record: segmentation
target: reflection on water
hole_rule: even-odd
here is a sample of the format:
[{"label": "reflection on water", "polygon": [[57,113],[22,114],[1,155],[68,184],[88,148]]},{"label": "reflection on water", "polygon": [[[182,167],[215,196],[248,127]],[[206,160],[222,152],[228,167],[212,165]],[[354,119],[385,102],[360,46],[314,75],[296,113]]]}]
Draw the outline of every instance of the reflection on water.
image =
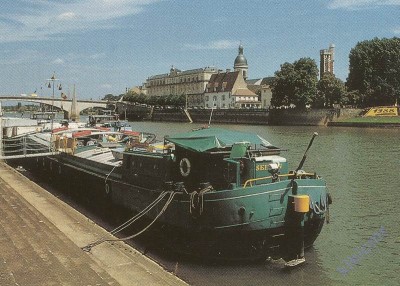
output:
[{"label": "reflection on water", "polygon": [[[215,125],[213,126],[257,133],[273,144],[287,150],[284,154],[293,170],[299,163],[314,131],[320,133],[308,154],[304,169],[316,172],[325,178],[333,198],[330,216],[331,223],[325,225],[313,248],[306,252],[306,264],[289,272],[285,272],[279,262],[244,265],[217,265],[184,261],[163,256],[157,258],[165,267],[193,285],[379,285],[400,285],[400,276],[397,271],[400,265],[399,249],[400,243],[400,230],[398,221],[399,209],[398,199],[400,188],[399,177],[400,129],[364,129],[350,128],[262,126],[234,125]],[[138,122],[131,122],[134,129],[150,131],[161,136],[189,130],[198,126],[193,124]],[[356,260],[356,265],[349,260],[353,256],[359,254],[362,247],[382,226],[387,234],[368,252]],[[351,264],[351,269],[345,275],[339,272],[340,267]]]}]

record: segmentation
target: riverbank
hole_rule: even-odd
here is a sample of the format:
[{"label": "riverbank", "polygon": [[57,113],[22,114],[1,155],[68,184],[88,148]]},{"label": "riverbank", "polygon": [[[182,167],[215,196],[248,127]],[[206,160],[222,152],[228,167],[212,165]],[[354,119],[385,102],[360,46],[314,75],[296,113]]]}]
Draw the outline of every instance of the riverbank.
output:
[{"label": "riverbank", "polygon": [[33,182],[0,160],[0,197],[2,208],[2,216],[0,216],[0,227],[3,233],[0,246],[0,250],[2,261],[0,269],[0,285],[118,285],[187,285],[187,284],[130,246],[122,242],[104,243],[94,248],[89,252],[84,252],[81,247],[101,237],[113,238],[108,232]]},{"label": "riverbank", "polygon": [[337,127],[353,127],[376,128],[400,128],[400,116],[384,116],[380,117],[376,116],[377,117],[358,117],[350,118],[345,120],[341,120],[334,122],[330,122],[329,121],[328,126]]},{"label": "riverbank", "polygon": [[120,114],[123,119],[126,116],[128,120],[133,121],[140,121],[138,120],[161,122],[188,122],[191,120],[195,123],[209,123],[238,124],[288,126],[298,125],[301,126],[325,126],[330,122],[352,118],[358,116],[362,110],[345,108],[339,109],[308,109],[304,110],[292,109],[203,109],[188,109],[188,114],[185,113],[183,109],[153,108],[146,106],[123,106],[122,104],[117,107],[119,111],[123,110],[124,112]]}]

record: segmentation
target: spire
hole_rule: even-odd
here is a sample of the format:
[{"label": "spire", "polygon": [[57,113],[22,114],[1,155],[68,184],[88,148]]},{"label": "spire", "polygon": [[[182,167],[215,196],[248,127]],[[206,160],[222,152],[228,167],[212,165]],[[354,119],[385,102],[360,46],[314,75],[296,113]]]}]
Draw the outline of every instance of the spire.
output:
[{"label": "spire", "polygon": [[244,55],[243,52],[244,49],[242,44],[240,44],[238,50],[238,55],[235,60],[234,63],[234,70],[237,71],[241,71],[242,74],[244,79],[246,80],[247,79],[248,67],[247,60]]},{"label": "spire", "polygon": [[73,121],[79,120],[79,113],[77,113],[77,106],[76,93],[75,86],[74,84],[73,95],[71,106],[70,119]]},{"label": "spire", "polygon": [[243,47],[240,43],[238,50],[239,50],[238,54],[241,55],[243,55]]}]

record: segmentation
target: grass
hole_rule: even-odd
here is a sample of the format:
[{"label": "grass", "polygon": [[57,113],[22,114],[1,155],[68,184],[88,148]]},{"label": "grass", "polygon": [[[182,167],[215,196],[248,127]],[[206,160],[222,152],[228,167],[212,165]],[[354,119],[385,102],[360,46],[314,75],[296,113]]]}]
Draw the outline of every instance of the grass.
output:
[{"label": "grass", "polygon": [[384,117],[386,116],[382,116],[380,117],[357,117],[341,120],[339,120],[339,122],[358,123],[367,123],[374,124],[372,123],[385,124],[400,124],[400,116],[390,116]]}]

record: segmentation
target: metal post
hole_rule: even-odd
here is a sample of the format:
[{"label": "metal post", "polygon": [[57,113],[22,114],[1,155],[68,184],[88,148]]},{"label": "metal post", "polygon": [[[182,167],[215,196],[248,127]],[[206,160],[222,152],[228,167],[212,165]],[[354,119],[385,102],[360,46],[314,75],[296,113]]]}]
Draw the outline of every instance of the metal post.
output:
[{"label": "metal post", "polygon": [[185,108],[187,111],[188,105],[188,96],[185,92]]},{"label": "metal post", "polygon": [[23,136],[22,139],[22,145],[23,155],[25,156],[27,155],[27,151],[26,146],[27,145],[26,142],[26,136]]},{"label": "metal post", "polygon": [[54,84],[54,76],[51,78],[53,79],[52,86],[53,84],[52,89],[52,99],[51,114],[51,132],[53,129],[53,124],[54,116],[53,112],[54,106],[54,94],[55,92],[54,87],[55,89]]},{"label": "metal post", "polygon": [[[55,73],[53,73],[53,75],[49,80],[48,78],[49,84],[48,88],[49,87],[50,89],[50,81],[52,84],[52,97],[51,114],[51,130],[53,130],[53,126],[54,116],[53,112],[54,104],[55,87],[55,81],[59,80],[55,77]],[[61,84],[60,87],[59,89],[61,89]]]},{"label": "metal post", "polygon": [[0,102],[0,158],[3,157],[3,133],[2,118],[3,114],[2,110],[1,101]]}]

